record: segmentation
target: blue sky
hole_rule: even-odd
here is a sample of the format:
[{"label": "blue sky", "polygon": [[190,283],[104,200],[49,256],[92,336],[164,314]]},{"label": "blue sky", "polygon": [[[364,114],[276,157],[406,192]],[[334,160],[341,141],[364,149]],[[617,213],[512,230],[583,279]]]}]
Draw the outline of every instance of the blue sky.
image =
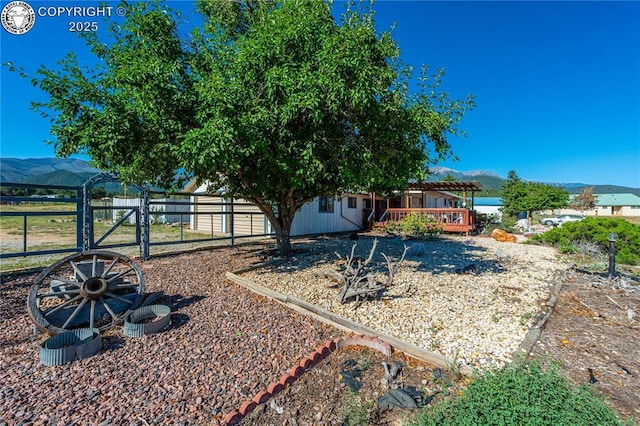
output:
[{"label": "blue sky", "polygon": [[[385,31],[395,23],[394,36],[400,47],[403,61],[416,67],[427,64],[433,69],[446,67],[443,89],[456,98],[463,98],[469,93],[475,95],[477,107],[465,115],[461,124],[468,137],[450,139],[459,161],[444,161],[440,165],[463,171],[482,169],[505,176],[513,169],[525,180],[565,183],[613,184],[640,188],[640,2],[541,2],[377,1],[374,6],[378,28]],[[54,156],[53,149],[42,141],[50,138],[48,121],[29,109],[30,101],[42,99],[43,94],[25,79],[1,67],[1,125],[0,156],[24,158]],[[73,50],[82,58],[90,59],[83,44],[69,28],[74,18],[36,16],[36,25],[25,35],[12,35],[0,28],[0,58],[3,63],[10,61],[32,74],[41,64],[51,67],[69,51]],[[98,1],[59,1],[28,1],[34,8],[67,5],[98,6]],[[193,12],[192,2],[172,1],[171,5],[182,10],[188,19]],[[115,9],[117,2],[108,2]]]}]

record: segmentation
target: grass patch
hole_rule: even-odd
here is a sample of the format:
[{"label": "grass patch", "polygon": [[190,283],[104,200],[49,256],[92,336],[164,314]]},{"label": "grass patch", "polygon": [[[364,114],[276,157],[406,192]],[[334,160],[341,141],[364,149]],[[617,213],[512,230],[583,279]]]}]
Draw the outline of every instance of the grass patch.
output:
[{"label": "grass patch", "polygon": [[347,401],[343,415],[343,426],[366,426],[371,424],[371,413],[374,403],[373,401],[369,401],[363,402],[359,396],[355,395],[351,395],[348,401]]},{"label": "grass patch", "polygon": [[407,424],[414,426],[447,425],[503,425],[526,426],[569,425],[573,426],[588,425],[634,425],[631,420],[625,422],[618,417],[614,410],[605,405],[601,397],[592,389],[587,386],[575,386],[559,373],[557,366],[552,365],[545,369],[536,360],[519,367],[510,367],[489,371],[475,378],[460,397],[443,401],[433,406],[428,406],[414,419]]}]

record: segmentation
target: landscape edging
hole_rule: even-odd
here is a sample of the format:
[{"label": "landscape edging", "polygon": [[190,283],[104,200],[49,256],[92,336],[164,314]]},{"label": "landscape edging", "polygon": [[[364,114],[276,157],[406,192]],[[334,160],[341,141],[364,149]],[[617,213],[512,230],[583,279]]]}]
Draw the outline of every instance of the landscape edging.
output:
[{"label": "landscape edging", "polygon": [[473,373],[473,367],[466,365],[456,365],[455,361],[439,353],[426,350],[415,345],[401,340],[372,328],[355,322],[292,296],[287,296],[253,282],[228,271],[225,276],[230,280],[256,293],[270,298],[292,309],[338,328],[345,330],[349,333],[360,334],[378,338],[400,351],[415,358],[435,365],[440,368],[448,370],[455,368],[457,373],[470,377]]},{"label": "landscape edging", "polygon": [[266,390],[259,391],[254,397],[243,402],[239,408],[228,413],[223,420],[223,424],[230,426],[238,424],[244,417],[248,415],[256,408],[260,405],[265,403],[285,389],[287,385],[292,384],[305,373],[338,349],[350,346],[365,346],[379,351],[386,356],[390,356],[392,351],[391,346],[380,339],[373,337],[355,334],[349,334],[328,341],[320,346],[314,351],[304,358],[276,381],[271,383]]},{"label": "landscape edging", "polygon": [[555,284],[554,288],[545,305],[547,308],[545,312],[532,328],[530,328],[521,344],[513,354],[512,363],[518,365],[523,364],[529,357],[535,345],[540,337],[545,326],[552,314],[558,299],[559,294],[563,286],[563,282],[560,281]]}]

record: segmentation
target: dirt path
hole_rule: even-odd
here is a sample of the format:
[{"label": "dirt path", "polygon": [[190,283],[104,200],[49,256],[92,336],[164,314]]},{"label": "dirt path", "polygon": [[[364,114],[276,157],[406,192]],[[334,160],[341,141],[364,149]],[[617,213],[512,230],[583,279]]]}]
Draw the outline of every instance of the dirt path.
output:
[{"label": "dirt path", "polygon": [[[609,404],[625,416],[640,420],[640,292],[639,282],[635,281],[635,290],[629,291],[618,288],[621,284],[633,283],[629,276],[619,276],[614,280],[610,280],[605,276],[576,271],[572,271],[565,279],[554,311],[533,351],[532,356],[544,360],[551,359],[559,362],[561,370],[570,381],[577,384],[589,384],[609,398]],[[590,368],[596,381],[591,384]]]}]

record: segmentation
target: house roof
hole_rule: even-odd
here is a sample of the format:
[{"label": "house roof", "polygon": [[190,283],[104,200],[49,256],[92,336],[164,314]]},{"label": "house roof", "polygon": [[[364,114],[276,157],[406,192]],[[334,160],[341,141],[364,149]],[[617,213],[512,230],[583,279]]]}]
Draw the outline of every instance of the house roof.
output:
[{"label": "house roof", "polygon": [[447,191],[481,191],[483,187],[479,182],[471,182],[443,181],[438,182],[424,182],[420,183],[416,182],[409,183],[409,189],[418,190]]},{"label": "house roof", "polygon": [[620,193],[618,194],[595,194],[597,198],[596,203],[597,206],[640,206],[640,197],[634,194],[628,193]]}]

